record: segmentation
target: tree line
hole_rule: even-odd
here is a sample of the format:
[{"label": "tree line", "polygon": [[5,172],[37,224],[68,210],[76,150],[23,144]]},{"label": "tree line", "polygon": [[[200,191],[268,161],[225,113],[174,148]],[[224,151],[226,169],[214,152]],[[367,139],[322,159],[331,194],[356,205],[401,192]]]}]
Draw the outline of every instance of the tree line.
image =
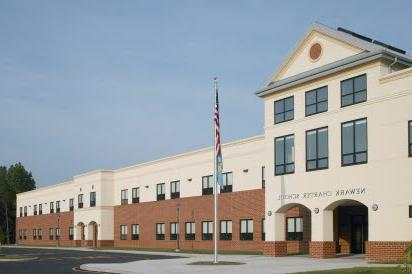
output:
[{"label": "tree line", "polygon": [[17,163],[7,168],[6,166],[0,166],[0,244],[10,244],[15,243],[16,235],[15,231],[16,223],[16,194],[27,191],[32,190],[36,188],[36,183],[31,172],[27,171],[21,163]]}]

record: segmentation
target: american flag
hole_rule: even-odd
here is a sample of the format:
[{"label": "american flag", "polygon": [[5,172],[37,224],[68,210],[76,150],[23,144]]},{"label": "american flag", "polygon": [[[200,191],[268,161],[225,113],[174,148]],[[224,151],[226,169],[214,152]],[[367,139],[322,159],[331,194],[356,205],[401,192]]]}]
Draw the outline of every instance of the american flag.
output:
[{"label": "american flag", "polygon": [[216,94],[215,109],[214,113],[215,135],[215,146],[216,176],[217,182],[222,188],[223,184],[223,178],[222,174],[223,168],[223,161],[221,148],[220,127],[219,107],[218,92],[217,84],[217,80],[215,77],[215,90]]}]

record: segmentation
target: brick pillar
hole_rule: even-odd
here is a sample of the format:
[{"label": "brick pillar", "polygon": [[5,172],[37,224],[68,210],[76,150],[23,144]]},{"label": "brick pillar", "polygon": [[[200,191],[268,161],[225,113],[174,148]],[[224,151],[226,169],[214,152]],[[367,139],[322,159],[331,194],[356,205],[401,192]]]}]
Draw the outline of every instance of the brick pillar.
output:
[{"label": "brick pillar", "polygon": [[287,242],[285,241],[265,241],[263,245],[263,254],[269,256],[281,257],[282,256],[287,256]]},{"label": "brick pillar", "polygon": [[333,241],[311,241],[309,244],[309,252],[311,257],[314,258],[320,258],[324,259],[329,258],[335,258],[336,256],[336,243]]}]

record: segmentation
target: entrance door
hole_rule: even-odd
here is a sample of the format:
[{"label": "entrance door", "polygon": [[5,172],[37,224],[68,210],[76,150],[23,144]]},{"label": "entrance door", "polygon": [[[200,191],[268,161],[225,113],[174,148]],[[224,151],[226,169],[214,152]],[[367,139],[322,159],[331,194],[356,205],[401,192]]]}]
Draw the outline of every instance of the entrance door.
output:
[{"label": "entrance door", "polygon": [[364,253],[365,235],[366,224],[365,223],[365,216],[363,215],[353,215],[351,218],[351,252],[354,253]]}]

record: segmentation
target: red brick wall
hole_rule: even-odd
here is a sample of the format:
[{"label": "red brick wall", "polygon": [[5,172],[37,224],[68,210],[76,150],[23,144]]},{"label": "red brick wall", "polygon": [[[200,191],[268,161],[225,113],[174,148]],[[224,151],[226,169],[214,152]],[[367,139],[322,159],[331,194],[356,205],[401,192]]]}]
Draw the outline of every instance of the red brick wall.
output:
[{"label": "red brick wall", "polygon": [[402,242],[404,241],[367,241],[366,244],[366,256],[368,260],[379,261],[396,261],[403,260],[405,255],[404,252],[406,247],[412,246],[412,241],[408,242],[408,241]]},{"label": "red brick wall", "polygon": [[311,241],[309,244],[310,256],[314,258],[323,258],[321,259],[328,258],[335,258],[336,256],[336,243],[332,241],[333,242],[321,241]]},{"label": "red brick wall", "polygon": [[263,247],[263,254],[269,256],[274,256],[278,257],[281,256],[287,256],[287,242],[285,241],[265,241]]},{"label": "red brick wall", "polygon": [[[16,244],[33,245],[57,245],[57,240],[50,240],[49,239],[49,228],[54,228],[54,239],[55,239],[56,232],[55,230],[58,226],[58,214],[54,213],[55,214],[46,214],[33,216],[19,217],[16,218]],[[74,241],[69,240],[69,227],[74,227],[73,222],[73,212],[61,212],[60,215],[60,221],[61,235],[59,243],[62,246],[75,246]],[[33,229],[42,229],[42,240],[33,240]],[[19,237],[19,230],[23,230],[26,229],[26,234],[27,238],[25,241],[24,239],[20,240]]]},{"label": "red brick wall", "polygon": [[[114,207],[114,243],[115,247],[158,248],[176,248],[176,240],[170,240],[170,222],[176,222],[177,216],[176,204],[180,202],[180,248],[185,249],[213,249],[213,240],[202,240],[202,221],[213,221],[213,195],[201,196],[141,203],[137,204],[122,205]],[[261,223],[264,216],[264,189],[257,190],[243,191],[231,193],[224,193],[219,195],[219,220],[232,220],[232,240],[228,241],[219,241],[219,249],[236,250],[263,251],[263,242],[261,239]],[[240,219],[253,219],[254,223],[254,230],[253,241],[245,241],[239,239],[240,224]],[[185,233],[185,222],[196,222],[195,237],[196,239],[192,241],[184,239]],[[165,240],[156,240],[156,223],[165,223]],[[139,224],[139,240],[131,240],[131,224]],[[120,240],[120,224],[128,225],[128,240]]]}]

